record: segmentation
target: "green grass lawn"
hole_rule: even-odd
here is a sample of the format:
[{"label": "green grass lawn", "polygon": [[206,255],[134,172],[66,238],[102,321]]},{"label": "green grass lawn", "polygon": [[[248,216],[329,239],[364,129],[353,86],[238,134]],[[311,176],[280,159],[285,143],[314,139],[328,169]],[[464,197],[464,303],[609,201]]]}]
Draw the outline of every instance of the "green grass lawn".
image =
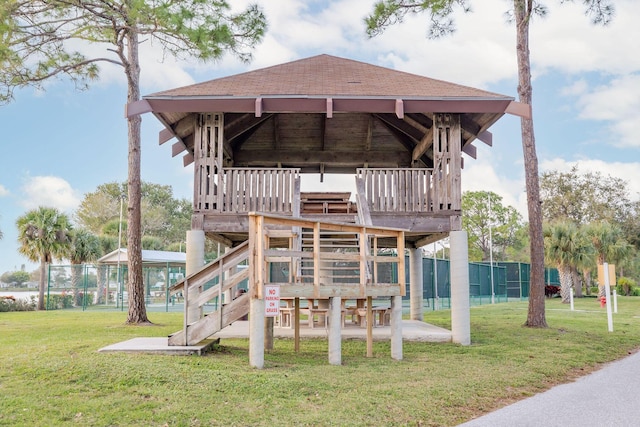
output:
[{"label": "green grass lawn", "polygon": [[[404,361],[391,361],[388,342],[374,343],[374,358],[367,358],[365,341],[343,341],[343,366],[329,366],[326,340],[302,340],[300,353],[294,353],[292,340],[276,339],[274,351],[265,354],[265,370],[250,369],[248,362],[248,340],[223,340],[218,351],[204,356],[174,356],[97,353],[98,348],[134,337],[165,336],[181,328],[182,313],[149,313],[156,326],[136,327],[124,325],[126,313],[102,311],[67,311],[0,313],[0,425],[181,426],[287,425],[336,426],[402,425],[439,426],[454,425],[592,371],[605,362],[620,358],[640,347],[640,297],[619,298],[619,313],[614,315],[614,333],[608,333],[606,313],[593,298],[578,300],[574,313],[556,299],[547,302],[548,329],[529,329],[521,326],[526,318],[527,303],[511,303],[471,308],[472,345],[466,347],[450,344],[404,343]],[[426,312],[425,321],[450,328],[450,311]]]}]

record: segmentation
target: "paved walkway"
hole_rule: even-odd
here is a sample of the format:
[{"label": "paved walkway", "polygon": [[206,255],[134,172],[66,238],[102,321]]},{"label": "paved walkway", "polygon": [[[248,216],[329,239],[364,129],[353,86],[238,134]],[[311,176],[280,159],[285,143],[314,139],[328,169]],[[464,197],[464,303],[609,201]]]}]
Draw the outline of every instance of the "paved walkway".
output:
[{"label": "paved walkway", "polygon": [[621,360],[606,365],[596,372],[580,378],[574,382],[557,386],[551,389],[461,425],[465,427],[587,427],[631,427],[640,426],[640,351]]},{"label": "paved walkway", "polygon": [[[451,331],[424,322],[409,320],[402,320],[402,331],[403,339],[409,341],[436,342],[451,342]],[[213,335],[217,338],[248,338],[249,334],[249,321],[237,321]],[[300,331],[301,338],[328,338],[328,328],[322,327],[309,328],[306,324],[300,324]],[[349,324],[341,329],[341,334],[343,339],[366,339],[366,328]],[[390,340],[390,326],[377,326],[372,329],[374,340]],[[274,327],[274,337],[279,338],[294,338],[294,328]]]},{"label": "paved walkway", "polygon": [[[168,354],[201,354],[207,352],[210,341],[204,342],[194,346],[169,346],[167,337],[153,337],[149,338],[136,338],[110,345],[99,350],[101,352],[118,352]],[[434,342],[451,342],[451,332],[445,329],[419,321],[403,320],[402,325],[402,331],[403,339],[409,341]],[[213,335],[212,339],[237,338],[249,338],[249,321],[237,321]],[[366,339],[366,329],[355,325],[350,325],[342,328],[342,339]],[[301,325],[300,332],[301,338],[327,338],[329,329],[322,327],[311,328]],[[390,326],[382,326],[373,328],[373,340],[390,340]],[[294,338],[294,329],[274,327],[274,334],[275,338]]]}]

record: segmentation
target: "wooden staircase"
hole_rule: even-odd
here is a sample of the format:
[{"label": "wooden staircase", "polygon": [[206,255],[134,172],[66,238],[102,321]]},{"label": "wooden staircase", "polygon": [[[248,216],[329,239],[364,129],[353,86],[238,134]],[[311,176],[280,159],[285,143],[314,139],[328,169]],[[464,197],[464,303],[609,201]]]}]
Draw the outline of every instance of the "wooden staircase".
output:
[{"label": "wooden staircase", "polygon": [[[169,336],[169,345],[184,346],[197,344],[250,312],[250,303],[264,301],[266,285],[278,285],[280,298],[328,299],[335,296],[346,299],[358,299],[401,296],[405,293],[404,230],[349,223],[326,222],[262,213],[249,213],[249,239],[170,288],[170,296],[182,292],[184,299],[185,320],[183,329]],[[248,283],[248,292],[224,304],[219,304],[225,292],[231,291],[245,279]],[[397,278],[378,275],[379,267],[388,264],[395,265]],[[217,299],[218,304],[214,311],[203,316],[204,308]],[[359,222],[368,222],[366,211],[362,211]],[[278,278],[273,266],[283,273]]]},{"label": "wooden staircase", "polygon": [[[209,263],[170,288],[170,296],[182,292],[185,303],[185,325],[183,329],[169,336],[168,344],[177,346],[194,345],[209,337],[249,313],[249,293],[245,293],[225,304],[221,304],[223,293],[231,290],[249,276],[248,268],[239,268],[249,257],[249,245],[247,241]],[[218,303],[216,310],[200,317],[197,321],[189,323],[187,320],[190,312],[194,310],[201,312],[206,303],[217,298]],[[211,287],[206,286],[212,282]]]}]

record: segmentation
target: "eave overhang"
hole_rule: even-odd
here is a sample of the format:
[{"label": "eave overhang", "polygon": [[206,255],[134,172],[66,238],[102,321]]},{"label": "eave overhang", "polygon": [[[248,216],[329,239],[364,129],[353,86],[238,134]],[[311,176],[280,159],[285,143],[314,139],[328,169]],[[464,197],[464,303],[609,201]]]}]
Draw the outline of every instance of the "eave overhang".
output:
[{"label": "eave overhang", "polygon": [[420,98],[378,97],[371,96],[361,97],[319,96],[266,96],[249,97],[199,96],[178,97],[158,96],[146,96],[141,100],[128,105],[126,113],[127,117],[149,112],[158,113],[195,113],[214,112],[237,113],[253,113],[258,117],[263,113],[327,113],[330,118],[333,113],[348,112],[381,113],[393,113],[401,117],[403,113],[490,113],[503,114],[507,113],[530,118],[530,109],[527,105],[516,102],[512,97],[498,98],[453,98],[431,97]]}]

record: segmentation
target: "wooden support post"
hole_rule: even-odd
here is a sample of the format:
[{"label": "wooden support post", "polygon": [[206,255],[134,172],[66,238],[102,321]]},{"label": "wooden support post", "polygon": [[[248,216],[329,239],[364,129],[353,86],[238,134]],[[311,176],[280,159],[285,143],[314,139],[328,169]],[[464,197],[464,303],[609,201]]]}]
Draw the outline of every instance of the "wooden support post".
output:
[{"label": "wooden support post", "polygon": [[313,231],[313,264],[314,270],[313,274],[314,278],[314,298],[319,298],[320,274],[320,251],[321,253],[320,244],[320,223],[318,222],[314,224]]},{"label": "wooden support post", "polygon": [[[220,255],[220,253],[218,253],[219,260],[218,261],[219,268],[218,283],[218,304],[217,304],[219,320],[219,324],[222,325],[223,311],[223,300],[224,298],[222,290],[224,281],[224,273],[223,275],[224,268],[224,264],[223,259]],[[224,301],[225,303],[228,301]]]},{"label": "wooden support post", "polygon": [[[265,322],[265,333],[264,342],[265,350],[269,351],[273,351],[274,341],[274,317],[266,317]],[[271,282],[270,272],[269,268],[265,273],[265,279]],[[267,249],[270,247],[269,234],[265,238],[265,245]],[[267,265],[266,260],[263,264]]]},{"label": "wooden support post", "polygon": [[183,345],[186,346],[188,345],[188,336],[189,314],[189,302],[188,293],[189,283],[188,278],[184,280],[183,290],[184,308],[183,331],[184,338]]},{"label": "wooden support post", "polygon": [[274,340],[274,317],[265,317],[265,322],[264,345],[265,350],[269,351],[273,350]]},{"label": "wooden support post", "polygon": [[359,259],[360,281],[360,291],[361,295],[364,295],[366,285],[369,281],[370,277],[368,267],[368,262],[367,258],[368,252],[368,240],[365,227],[364,226],[359,234]]},{"label": "wooden support post", "polygon": [[294,349],[297,354],[300,349],[300,298],[296,297],[294,300]]},{"label": "wooden support post", "polygon": [[373,298],[369,295],[366,299],[366,318],[367,328],[366,332],[367,346],[367,357],[373,357],[373,324],[375,320],[373,316],[372,303]]}]

